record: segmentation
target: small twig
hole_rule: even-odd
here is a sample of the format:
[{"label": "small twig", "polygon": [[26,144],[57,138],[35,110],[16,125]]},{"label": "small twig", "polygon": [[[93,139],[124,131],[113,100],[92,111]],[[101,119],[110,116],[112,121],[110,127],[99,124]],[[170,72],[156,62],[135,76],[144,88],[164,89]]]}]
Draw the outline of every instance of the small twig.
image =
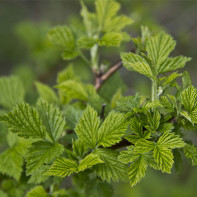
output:
[{"label": "small twig", "polygon": [[113,75],[116,71],[122,67],[122,62],[121,60],[119,61],[114,65],[104,74],[99,77],[99,75],[96,76],[95,83],[95,89],[98,91],[104,82]]},{"label": "small twig", "polygon": [[[98,91],[104,83],[108,79],[118,70],[122,67],[122,61],[120,60],[116,63],[105,73],[104,74],[100,73],[99,74],[93,70],[93,71],[95,75],[95,89]],[[131,52],[135,53],[135,49],[132,49]]]},{"label": "small twig", "polygon": [[104,115],[106,104],[104,104],[103,103],[102,108],[100,116],[100,119],[104,120],[102,119],[104,119]]}]

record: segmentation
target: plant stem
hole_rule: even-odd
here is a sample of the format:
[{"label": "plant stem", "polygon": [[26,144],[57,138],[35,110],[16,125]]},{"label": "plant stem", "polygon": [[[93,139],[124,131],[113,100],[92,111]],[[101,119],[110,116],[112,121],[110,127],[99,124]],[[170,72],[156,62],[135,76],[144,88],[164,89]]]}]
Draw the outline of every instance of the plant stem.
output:
[{"label": "plant stem", "polygon": [[152,79],[152,95],[151,100],[153,101],[157,99],[157,81],[154,79]]},{"label": "plant stem", "polygon": [[91,62],[92,70],[94,71],[98,71],[98,66],[99,68],[98,63],[98,48],[99,48],[97,44],[96,44],[91,48],[90,52],[91,58]]}]

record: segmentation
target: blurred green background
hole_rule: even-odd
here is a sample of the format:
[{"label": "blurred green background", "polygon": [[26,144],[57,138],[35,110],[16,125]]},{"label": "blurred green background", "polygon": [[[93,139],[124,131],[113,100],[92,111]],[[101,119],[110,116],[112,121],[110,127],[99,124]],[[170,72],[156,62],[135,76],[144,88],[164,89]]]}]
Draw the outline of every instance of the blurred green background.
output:
[{"label": "blurred green background", "polygon": [[[0,76],[14,74],[19,76],[22,80],[28,92],[27,99],[33,102],[35,95],[35,88],[32,81],[37,80],[54,86],[58,71],[65,68],[70,62],[61,60],[59,49],[52,46],[46,35],[48,30],[52,27],[59,25],[69,24],[75,32],[80,33],[81,26],[80,17],[80,0],[6,0],[4,1],[0,0]],[[197,70],[196,66],[197,62],[197,0],[118,0],[122,5],[122,12],[128,15],[134,19],[135,23],[128,28],[129,34],[134,37],[140,34],[140,25],[147,25],[153,32],[162,29],[170,33],[177,41],[177,46],[172,55],[185,55],[193,58],[186,68],[191,75],[194,85],[197,85]],[[197,169],[192,168],[190,164],[185,161],[183,165],[183,170],[180,174],[164,175],[158,172],[148,171],[146,178],[134,188],[130,189],[127,185],[115,184],[116,190],[115,196],[122,197],[197,197],[197,191],[196,185],[197,181]],[[150,95],[150,84],[147,79],[136,73],[129,72],[122,68],[120,72],[125,84],[128,86],[127,94],[133,94],[138,90],[141,94]],[[80,74],[83,80],[87,82],[93,80],[91,74],[90,69],[86,66],[76,61],[74,65],[75,72]],[[107,60],[112,64],[119,60],[119,52],[113,49],[109,49],[106,55],[102,54],[103,58],[108,57]],[[131,42],[121,49],[129,50],[134,46]],[[85,2],[92,8],[94,0],[86,0]],[[188,131],[189,135],[193,138],[193,133]]]}]

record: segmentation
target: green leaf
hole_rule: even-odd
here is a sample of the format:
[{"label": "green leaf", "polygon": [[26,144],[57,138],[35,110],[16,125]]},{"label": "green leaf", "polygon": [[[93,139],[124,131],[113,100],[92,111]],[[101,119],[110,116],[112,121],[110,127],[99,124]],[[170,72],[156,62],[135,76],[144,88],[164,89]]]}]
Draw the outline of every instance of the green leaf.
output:
[{"label": "green leaf", "polygon": [[83,171],[89,168],[91,168],[91,167],[100,163],[105,163],[100,159],[99,155],[91,153],[85,157],[79,164],[78,169],[78,171]]},{"label": "green leaf", "polygon": [[119,46],[123,38],[122,39],[122,34],[120,33],[112,32],[108,32],[110,33],[105,33],[103,37],[99,40],[99,45],[102,46]]},{"label": "green leaf", "polygon": [[130,52],[128,53],[121,53],[121,58],[123,62],[123,66],[124,66],[129,70],[133,71],[133,70],[148,77],[152,78],[154,77],[152,72],[151,68],[145,59],[144,59],[140,56],[136,54]]},{"label": "green leaf", "polygon": [[143,177],[144,177],[148,166],[143,156],[144,155],[142,155],[138,157],[130,166],[128,170],[128,175],[131,187],[135,186],[138,182],[140,182]]},{"label": "green leaf", "polygon": [[155,113],[147,113],[147,120],[149,124],[149,125],[146,126],[147,129],[153,132],[154,132],[158,129],[160,122],[161,116],[159,112],[157,111],[159,110],[155,111],[153,112]]},{"label": "green leaf", "polygon": [[154,149],[155,144],[154,142],[143,139],[140,139],[136,141],[135,146],[134,153],[142,153],[140,154],[144,153],[149,152]]},{"label": "green leaf", "polygon": [[13,148],[9,148],[0,154],[0,173],[5,174],[17,180],[15,181],[19,181],[22,171],[23,159],[19,153]]},{"label": "green leaf", "polygon": [[171,52],[172,51],[174,50],[176,43],[171,36],[163,32],[162,32],[157,35],[151,38],[147,43],[146,50],[148,54],[148,56],[152,61],[154,67],[161,72],[162,68],[161,70],[160,64],[168,57]]},{"label": "green leaf", "polygon": [[99,30],[101,31],[108,32],[119,32],[126,26],[132,23],[133,21],[129,18],[123,15],[119,16],[116,16],[120,8],[120,4],[116,2],[113,0],[96,0],[95,5],[96,3],[96,10],[97,18],[99,26]]},{"label": "green leaf", "polygon": [[167,58],[164,62],[160,63],[158,70],[158,73],[161,73],[159,74],[163,73],[168,72],[170,71],[179,69],[185,66],[186,63],[192,59],[187,57],[181,56],[176,56],[178,57],[173,57]]},{"label": "green leaf", "polygon": [[179,73],[175,72],[166,77],[165,78],[162,84],[162,85],[164,89],[168,87],[168,85],[169,87],[171,83],[183,74],[177,74]]},{"label": "green leaf", "polygon": [[112,110],[114,107],[115,109],[116,103],[122,96],[122,91],[120,87],[113,96],[111,100],[111,106]]},{"label": "green leaf", "polygon": [[119,157],[118,155],[118,160],[125,164],[131,163],[132,162],[137,158],[139,157],[139,154],[134,153],[134,146],[128,146],[127,149],[129,149],[125,151],[121,151]]},{"label": "green leaf", "polygon": [[50,176],[46,176],[45,173],[47,170],[48,172],[49,166],[42,166],[42,167],[35,171],[33,173],[28,181],[29,184],[38,184],[46,182],[46,181],[49,177]]},{"label": "green leaf", "polygon": [[75,78],[74,70],[72,65],[69,65],[67,68],[59,72],[57,78],[57,83],[60,84],[65,81],[70,80],[76,79]]},{"label": "green leaf", "polygon": [[60,136],[64,130],[65,128],[66,123],[64,119],[62,114],[58,108],[51,104],[49,104],[45,101],[40,99],[37,103],[37,107],[44,124],[46,128],[46,130],[49,136],[52,141],[57,142]]},{"label": "green leaf", "polygon": [[184,89],[192,85],[192,82],[189,74],[186,70],[182,75],[182,79],[183,89]]},{"label": "green leaf", "polygon": [[183,138],[181,138],[177,135],[173,134],[175,133],[169,132],[165,132],[159,139],[157,142],[158,145],[160,146],[164,146],[164,147],[172,149],[177,148],[181,148],[185,146],[186,145],[182,139]]},{"label": "green leaf", "polygon": [[167,111],[171,112],[175,110],[173,109],[177,107],[176,101],[176,98],[175,97],[171,95],[166,95],[168,96],[160,96],[160,103],[165,107]]},{"label": "green leaf", "polygon": [[16,105],[12,111],[0,116],[0,120],[4,122],[11,131],[18,134],[20,136],[27,138],[31,137],[34,138],[44,138],[46,133],[46,129],[43,124],[41,117],[40,117],[38,112],[28,104],[23,102]]},{"label": "green leaf", "polygon": [[47,194],[42,186],[37,186],[35,187],[29,191],[26,195],[26,197],[48,197],[48,194]]},{"label": "green leaf", "polygon": [[104,147],[109,147],[117,143],[121,140],[121,138],[125,133],[125,132],[128,127],[128,122],[123,114],[112,111],[107,117],[98,131],[98,145],[102,145]]},{"label": "green leaf", "polygon": [[57,143],[54,144],[46,141],[39,141],[33,143],[26,157],[27,164],[26,168],[27,168],[26,172],[28,176],[29,175],[32,174],[34,171],[40,168],[45,164],[47,164],[49,163],[55,158],[62,154],[64,150],[63,146]]},{"label": "green leaf", "polygon": [[88,148],[88,147],[86,143],[87,142],[82,141],[81,139],[77,139],[77,140],[74,141],[73,139],[72,143],[73,153],[79,157],[83,157],[86,152],[87,154]]},{"label": "green leaf", "polygon": [[46,85],[39,82],[36,82],[35,84],[38,92],[41,98],[45,100],[50,103],[57,103],[59,99],[58,98],[56,94],[53,89]]},{"label": "green leaf", "polygon": [[3,197],[8,197],[6,193],[4,193],[1,189],[0,192],[0,196]]},{"label": "green leaf", "polygon": [[78,168],[77,163],[73,161],[62,157],[63,158],[60,158],[56,159],[50,168],[46,173],[46,175],[53,176],[63,177],[68,176],[73,173],[76,172],[77,172]]},{"label": "green leaf", "polygon": [[66,26],[58,26],[52,29],[48,32],[48,37],[53,44],[59,47],[63,50],[63,55],[62,53],[63,59],[71,59],[75,58],[78,54],[76,47],[75,39],[70,29]]},{"label": "green leaf", "polygon": [[153,156],[157,164],[159,170],[161,170],[164,174],[164,172],[169,173],[171,173],[171,169],[174,162],[173,160],[173,156],[172,151],[164,146],[155,146],[155,147],[153,151]]},{"label": "green leaf", "polygon": [[120,4],[116,2],[113,0],[96,0],[95,2],[97,18],[100,31],[101,30],[107,30],[107,28],[111,25],[109,24],[112,18],[116,15],[120,8]]},{"label": "green leaf", "polygon": [[93,38],[89,37],[84,37],[80,38],[77,42],[78,48],[82,48],[89,49],[94,46],[97,42],[97,40]]},{"label": "green leaf", "polygon": [[106,182],[103,182],[97,179],[93,179],[93,180],[88,181],[85,189],[85,193],[87,197],[109,197],[113,196],[113,186],[110,184]]},{"label": "green leaf", "polygon": [[12,77],[0,77],[0,93],[1,91],[0,100],[0,105],[1,105],[6,108],[11,108],[16,104],[24,100],[25,93],[23,85],[19,78],[14,76],[10,76]]},{"label": "green leaf", "polygon": [[63,82],[60,84],[56,86],[56,87],[62,91],[66,97],[68,97],[69,100],[76,99],[87,101],[88,99],[88,95],[86,89],[86,87],[82,83],[72,80],[68,80],[64,82]]},{"label": "green leaf", "polygon": [[86,143],[89,147],[93,148],[96,146],[97,140],[98,129],[100,124],[100,120],[97,113],[92,107],[88,106],[79,120],[78,124],[76,126],[75,131],[80,139]]},{"label": "green leaf", "polygon": [[196,108],[197,104],[196,106],[197,102],[196,104],[197,96],[197,91],[193,86],[189,86],[189,87],[182,91],[181,96],[181,101],[185,108],[188,112],[191,112]]},{"label": "green leaf", "polygon": [[196,166],[197,164],[197,147],[193,145],[187,144],[184,148],[184,153],[187,158],[191,159],[193,167],[194,166]]},{"label": "green leaf", "polygon": [[84,25],[85,25],[88,36],[92,36],[92,34],[95,30],[95,28],[96,28],[94,24],[96,17],[96,15],[94,14],[89,12],[87,8],[83,2],[82,0],[81,3],[81,17],[82,15]]},{"label": "green leaf", "polygon": [[110,182],[113,181],[125,180],[127,176],[127,166],[118,160],[118,153],[117,151],[113,151],[109,149],[98,149],[94,151],[94,154],[98,154],[100,157],[103,162],[104,160],[104,163],[99,164],[93,167],[93,168],[96,172],[97,175],[104,181]]}]

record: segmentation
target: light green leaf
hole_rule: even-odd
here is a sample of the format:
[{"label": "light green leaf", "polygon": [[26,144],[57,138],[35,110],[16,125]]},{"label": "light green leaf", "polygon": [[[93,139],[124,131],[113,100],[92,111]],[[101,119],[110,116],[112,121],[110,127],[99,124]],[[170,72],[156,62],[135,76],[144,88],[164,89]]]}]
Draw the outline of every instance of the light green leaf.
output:
[{"label": "light green leaf", "polygon": [[60,158],[56,159],[50,168],[46,173],[46,175],[53,176],[63,177],[68,176],[73,173],[76,172],[77,172],[78,168],[77,163],[73,161],[62,157],[63,158]]},{"label": "light green leaf", "polygon": [[93,168],[96,172],[97,175],[104,181],[110,182],[113,181],[125,180],[127,176],[127,166],[118,160],[118,153],[117,151],[113,151],[109,149],[98,149],[93,153],[99,155],[102,161],[104,161],[104,163],[99,164],[95,166],[93,166]]},{"label": "light green leaf", "polygon": [[187,158],[191,159],[193,167],[194,166],[196,166],[197,164],[197,147],[193,145],[187,144],[184,148],[184,153]]},{"label": "light green leaf", "polygon": [[6,193],[1,190],[0,191],[0,196],[3,197],[8,197]]},{"label": "light green leaf", "polygon": [[164,146],[164,147],[172,149],[177,148],[181,148],[185,146],[186,145],[180,136],[173,134],[175,133],[169,132],[165,132],[159,139],[157,142],[158,145],[160,146]]},{"label": "light green leaf", "polygon": [[182,91],[181,96],[181,101],[185,108],[188,112],[192,112],[196,107],[197,105],[196,99],[197,101],[197,91],[193,86],[189,86],[189,87]]},{"label": "light green leaf", "polygon": [[50,176],[46,176],[45,173],[47,170],[48,172],[49,166],[42,166],[42,167],[35,171],[33,173],[29,179],[28,182],[30,184],[37,184],[44,183],[49,177]]},{"label": "light green leaf", "polygon": [[143,139],[140,139],[136,141],[135,146],[134,153],[137,153],[135,154],[139,153],[140,154],[149,152],[154,149],[155,144],[154,142]]},{"label": "light green leaf", "polygon": [[77,42],[78,48],[82,48],[89,49],[94,46],[97,42],[97,40],[93,38],[89,37],[81,37]]},{"label": "light green leaf", "polygon": [[182,79],[183,89],[184,89],[192,85],[192,82],[189,74],[186,70],[182,75]]},{"label": "light green leaf", "polygon": [[138,182],[140,182],[143,177],[144,177],[148,166],[143,156],[144,155],[142,155],[138,157],[130,166],[128,170],[128,175],[131,187],[135,186]]},{"label": "light green leaf", "polygon": [[25,197],[48,197],[48,195],[42,186],[37,186],[35,187],[28,192]]},{"label": "light green leaf", "polygon": [[52,141],[57,142],[57,141],[65,128],[66,123],[64,119],[62,114],[58,108],[51,104],[49,104],[45,101],[40,99],[37,103],[37,107],[44,124],[46,126],[46,130],[49,136]]},{"label": "light green leaf", "polygon": [[57,78],[57,83],[60,84],[65,81],[70,80],[76,79],[75,78],[74,70],[72,65],[72,64],[70,65],[65,69],[59,72]]},{"label": "light green leaf", "polygon": [[0,105],[1,105],[6,108],[11,108],[16,104],[24,100],[25,93],[23,85],[19,78],[14,76],[10,76],[12,77],[0,77],[0,93],[1,91],[0,98]]},{"label": "light green leaf", "polygon": [[26,157],[27,164],[26,166],[27,170],[26,171],[27,175],[33,174],[32,173],[36,170],[37,170],[43,166],[44,164],[48,164],[50,162],[55,158],[62,154],[64,150],[63,146],[57,143],[54,144],[46,141],[39,141],[33,143]]},{"label": "light green leaf", "polygon": [[118,155],[118,160],[125,164],[131,163],[132,162],[136,160],[139,156],[139,154],[134,153],[134,146],[128,146],[127,149],[129,149],[125,151],[121,151],[119,157]]},{"label": "light green leaf", "polygon": [[84,25],[85,25],[88,36],[92,36],[92,34],[95,30],[95,28],[96,28],[94,24],[96,17],[96,15],[92,13],[89,12],[87,8],[83,2],[82,0],[81,3],[81,17],[82,15]]},{"label": "light green leaf", "polygon": [[107,117],[98,131],[98,145],[102,145],[104,147],[109,147],[117,143],[121,140],[121,138],[125,133],[125,132],[128,127],[128,122],[123,114],[112,111]]},{"label": "light green leaf", "polygon": [[97,18],[100,30],[107,30],[107,29],[110,25],[111,19],[116,15],[120,8],[120,4],[116,2],[113,0],[96,0],[95,2]]},{"label": "light green leaf", "polygon": [[179,73],[175,72],[166,77],[165,78],[162,84],[162,85],[164,89],[168,87],[172,82],[182,75],[183,74],[177,74]]},{"label": "light green leaf", "polygon": [[146,50],[148,54],[148,56],[152,61],[154,67],[161,72],[160,64],[168,57],[172,50],[174,50],[176,43],[171,36],[163,32],[162,32],[157,35],[151,38],[147,43]]},{"label": "light green leaf", "polygon": [[124,66],[129,70],[133,71],[133,70],[140,73],[141,74],[145,75],[145,76],[153,78],[154,77],[151,69],[149,65],[146,61],[145,59],[144,59],[140,56],[136,54],[130,52],[128,53],[121,53],[121,58],[123,62],[123,66]]},{"label": "light green leaf", "polygon": [[159,74],[163,73],[168,72],[170,71],[179,69],[185,66],[186,63],[192,59],[187,57],[181,56],[176,56],[178,57],[173,57],[167,58],[164,62],[160,63],[158,70],[158,73],[161,73]]},{"label": "light green leaf", "polygon": [[52,88],[51,88],[47,85],[43,84],[39,82],[36,82],[35,84],[38,92],[41,98],[45,100],[50,103],[57,103],[59,99],[58,98],[56,94]]},{"label": "light green leaf", "polygon": [[86,101],[88,100],[88,96],[85,85],[82,83],[72,80],[68,80],[64,82],[63,82],[60,84],[56,86],[59,90],[61,90],[63,94],[71,100],[73,99],[77,99]]},{"label": "light green leaf", "polygon": [[119,46],[123,38],[122,39],[122,34],[120,33],[112,32],[108,32],[110,33],[105,33],[103,37],[99,40],[99,45],[102,46]]},{"label": "light green leaf", "polygon": [[151,101],[149,101],[145,103],[142,107],[143,110],[148,111],[148,110],[153,108],[162,107],[162,106],[159,100],[155,99],[157,100]]},{"label": "light green leaf", "polygon": [[153,151],[153,156],[157,164],[159,170],[163,171],[161,172],[171,173],[171,169],[174,162],[173,159],[174,158],[172,153],[171,149],[169,149],[164,146],[160,146],[156,145]]},{"label": "light green leaf", "polygon": [[168,111],[170,112],[175,110],[173,109],[177,107],[177,105],[176,98],[172,95],[168,95],[166,96],[160,96],[160,102],[167,110]]},{"label": "light green leaf", "polygon": [[161,116],[158,110],[156,111],[155,111],[152,113],[148,112],[150,113],[147,113],[147,120],[149,124],[149,125],[146,126],[147,129],[153,132],[154,132],[158,129],[160,122]]},{"label": "light green leaf", "polygon": [[91,167],[100,163],[105,163],[100,159],[99,155],[92,153],[91,153],[85,157],[79,164],[78,169],[78,171],[83,171],[89,168],[91,168]]},{"label": "light green leaf", "polygon": [[37,111],[28,104],[23,102],[16,105],[12,111],[0,116],[0,120],[4,122],[11,131],[18,134],[20,136],[27,138],[31,137],[36,138],[44,138],[46,133],[46,129],[43,124],[42,120]]},{"label": "light green leaf", "polygon": [[92,107],[88,106],[79,120],[78,124],[76,126],[75,131],[80,139],[86,143],[89,147],[93,148],[96,146],[97,140],[98,129],[100,124],[100,120],[97,113]]},{"label": "light green leaf", "polygon": [[122,91],[120,87],[113,96],[111,100],[111,106],[112,110],[114,107],[115,109],[116,103],[122,96]]},{"label": "light green leaf", "polygon": [[13,148],[9,148],[0,154],[0,173],[8,175],[9,177],[13,177],[16,181],[19,181],[22,171],[23,159],[19,153]]},{"label": "light green leaf", "polygon": [[63,50],[63,54],[62,55],[64,59],[71,59],[75,58],[78,54],[76,47],[75,39],[70,29],[66,26],[58,26],[52,29],[48,32],[48,37],[53,44],[59,47]]},{"label": "light green leaf", "polygon": [[193,125],[193,122],[190,116],[187,111],[181,111],[180,114],[182,116],[192,123]]}]

